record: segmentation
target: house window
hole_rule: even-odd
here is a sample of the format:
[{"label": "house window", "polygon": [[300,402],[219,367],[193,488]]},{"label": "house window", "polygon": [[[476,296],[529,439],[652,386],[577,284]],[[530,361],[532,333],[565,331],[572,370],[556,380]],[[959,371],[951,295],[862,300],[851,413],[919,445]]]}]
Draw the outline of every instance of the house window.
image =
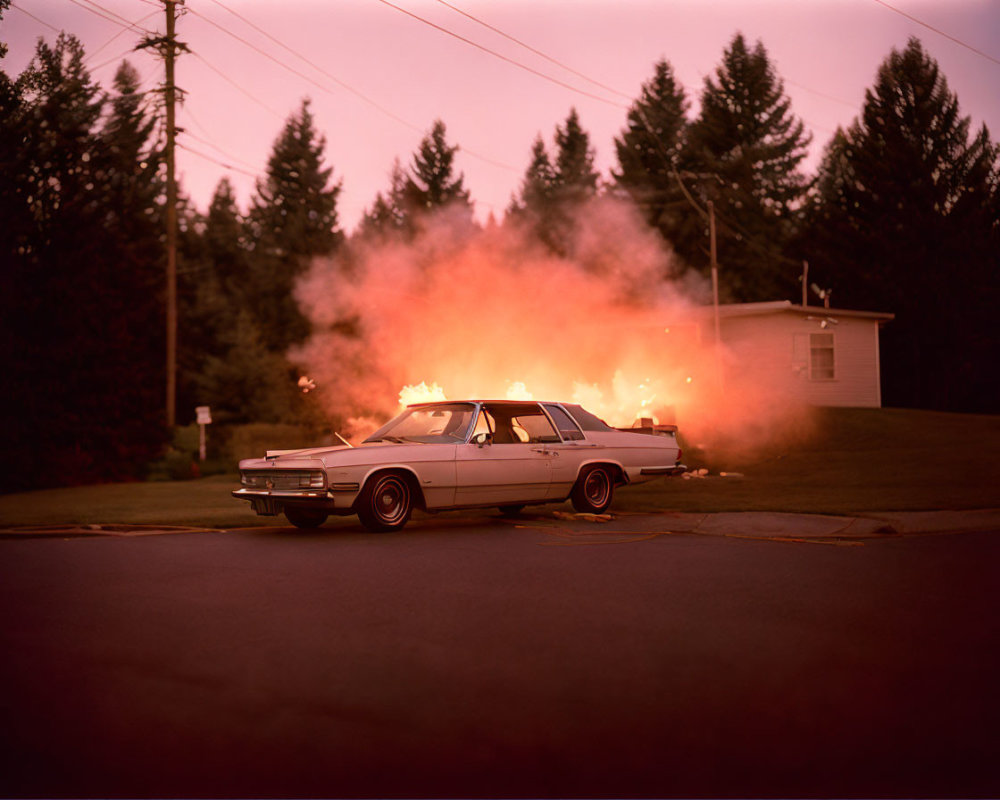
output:
[{"label": "house window", "polygon": [[810,348],[809,373],[810,381],[835,380],[834,334],[830,333],[811,333],[809,342]]}]

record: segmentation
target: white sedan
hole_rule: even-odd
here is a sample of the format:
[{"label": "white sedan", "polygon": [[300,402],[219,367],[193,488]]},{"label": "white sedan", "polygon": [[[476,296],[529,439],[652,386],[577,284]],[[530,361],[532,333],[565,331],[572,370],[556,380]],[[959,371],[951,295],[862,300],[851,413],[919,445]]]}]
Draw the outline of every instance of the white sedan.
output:
[{"label": "white sedan", "polygon": [[497,507],[505,514],[517,514],[525,505],[570,501],[578,512],[601,513],[611,505],[615,487],[684,472],[674,425],[651,425],[630,429],[614,429],[578,405],[552,402],[472,400],[413,404],[358,445],[268,452],[265,458],[240,461],[241,487],[232,496],[248,501],[259,515],[284,514],[294,526],[310,528],[322,525],[330,515],[356,514],[370,531],[391,531],[404,527],[415,507],[431,512],[460,508]]}]

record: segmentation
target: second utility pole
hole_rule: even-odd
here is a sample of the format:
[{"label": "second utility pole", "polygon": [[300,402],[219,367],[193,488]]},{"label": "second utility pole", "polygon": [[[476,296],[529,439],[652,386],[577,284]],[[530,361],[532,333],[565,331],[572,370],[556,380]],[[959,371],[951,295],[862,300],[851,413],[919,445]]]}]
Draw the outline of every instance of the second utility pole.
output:
[{"label": "second utility pole", "polygon": [[165,68],[165,81],[162,89],[166,115],[166,135],[165,160],[167,169],[166,182],[166,362],[166,410],[165,419],[168,430],[174,428],[176,421],[177,304],[177,190],[175,170],[175,141],[176,135],[175,106],[179,92],[175,84],[174,69],[176,53],[180,50],[187,51],[187,46],[175,40],[176,5],[183,5],[184,0],[163,0],[166,13],[166,35],[162,37],[148,37],[135,48],[155,48],[164,60]]},{"label": "second utility pole", "polygon": [[175,0],[164,0],[167,18],[166,23],[165,71],[166,137],[167,187],[166,216],[167,277],[166,384],[166,426],[172,431],[176,421],[176,362],[177,340],[177,281],[176,258],[177,234],[177,191],[175,171],[175,112],[176,90],[174,79],[175,39]]}]

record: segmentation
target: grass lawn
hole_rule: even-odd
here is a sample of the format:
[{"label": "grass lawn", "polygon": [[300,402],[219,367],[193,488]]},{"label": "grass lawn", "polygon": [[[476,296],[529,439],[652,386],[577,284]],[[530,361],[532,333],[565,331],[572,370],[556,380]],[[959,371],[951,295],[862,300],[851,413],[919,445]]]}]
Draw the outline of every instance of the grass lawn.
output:
[{"label": "grass lawn", "polygon": [[[815,435],[806,440],[737,460],[720,461],[709,453],[685,452],[684,461],[690,466],[711,468],[710,476],[703,479],[663,479],[619,490],[612,510],[650,511],[669,510],[710,512],[719,511],[762,510],[822,513],[874,511],[1000,508],[1000,417],[891,409],[818,409]],[[236,474],[214,476],[196,480],[117,484],[47,490],[0,496],[0,525],[39,525],[77,523],[193,525],[223,527],[282,524],[285,518],[256,517],[245,503],[231,498],[229,492],[238,486]],[[718,471],[743,473],[743,477],[718,477]]]}]

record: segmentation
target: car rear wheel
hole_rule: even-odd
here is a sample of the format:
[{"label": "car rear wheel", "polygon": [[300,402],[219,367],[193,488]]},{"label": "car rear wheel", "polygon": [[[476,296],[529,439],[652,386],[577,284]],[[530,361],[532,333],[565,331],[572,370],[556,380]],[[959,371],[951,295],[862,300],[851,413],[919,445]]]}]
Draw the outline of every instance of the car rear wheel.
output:
[{"label": "car rear wheel", "polygon": [[367,483],[358,501],[357,512],[362,524],[373,532],[385,532],[401,529],[406,523],[411,515],[413,504],[413,496],[410,484],[404,476],[398,473],[384,473],[372,477]]},{"label": "car rear wheel", "polygon": [[308,529],[320,527],[327,519],[329,515],[325,512],[321,510],[293,507],[285,507],[284,514],[289,522],[296,527]]},{"label": "car rear wheel", "polygon": [[575,510],[582,513],[601,513],[609,507],[613,498],[614,482],[608,468],[601,466],[591,466],[581,472],[572,490],[570,499]]}]

